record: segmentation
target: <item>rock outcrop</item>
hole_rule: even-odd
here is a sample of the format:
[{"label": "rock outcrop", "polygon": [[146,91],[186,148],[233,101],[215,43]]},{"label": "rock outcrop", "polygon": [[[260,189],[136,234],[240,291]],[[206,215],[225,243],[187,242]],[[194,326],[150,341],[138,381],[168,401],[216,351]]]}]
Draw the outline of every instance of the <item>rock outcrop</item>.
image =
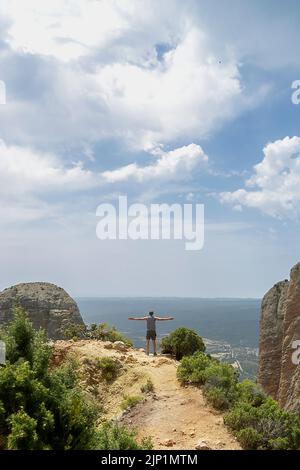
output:
[{"label": "rock outcrop", "polygon": [[276,399],[283,408],[293,411],[300,415],[300,366],[294,358],[295,352],[296,342],[300,340],[300,262],[292,268],[289,281],[287,280],[274,285],[263,298],[260,328],[260,339],[259,368],[258,381],[266,392]]},{"label": "rock outcrop", "polygon": [[64,339],[63,333],[65,329],[69,324],[74,323],[84,325],[83,321],[76,303],[66,292],[65,290],[53,284],[42,282],[34,282],[32,283],[23,283],[3,290],[0,294],[0,325],[6,324],[11,321],[13,306],[16,304],[24,308],[33,324],[34,328],[42,328],[46,330],[49,338],[54,339]]}]

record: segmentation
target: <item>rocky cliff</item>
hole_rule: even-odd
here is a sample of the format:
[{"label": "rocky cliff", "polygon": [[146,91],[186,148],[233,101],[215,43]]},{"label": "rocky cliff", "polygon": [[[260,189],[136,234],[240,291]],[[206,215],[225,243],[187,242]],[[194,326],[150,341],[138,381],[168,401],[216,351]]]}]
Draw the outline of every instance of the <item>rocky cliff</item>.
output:
[{"label": "rocky cliff", "polygon": [[292,359],[295,352],[295,342],[300,340],[300,262],[292,268],[289,281],[287,280],[274,285],[263,298],[260,328],[260,337],[259,370],[258,381],[262,386],[266,392],[279,401],[280,405],[286,409],[296,412],[300,415],[300,366]]},{"label": "rocky cliff", "polygon": [[53,284],[41,282],[35,282],[33,283],[23,283],[3,290],[0,294],[0,324],[7,324],[12,318],[12,310],[14,305],[17,304],[24,308],[32,322],[35,328],[44,328],[51,339],[64,339],[63,330],[71,323],[84,324],[78,308],[76,302],[67,294],[65,290]]}]

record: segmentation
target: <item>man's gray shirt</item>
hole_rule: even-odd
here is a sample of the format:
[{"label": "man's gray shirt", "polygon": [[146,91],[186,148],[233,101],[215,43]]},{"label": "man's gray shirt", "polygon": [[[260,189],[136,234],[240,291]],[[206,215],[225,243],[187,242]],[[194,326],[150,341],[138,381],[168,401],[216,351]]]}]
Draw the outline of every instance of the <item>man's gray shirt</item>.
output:
[{"label": "man's gray shirt", "polygon": [[150,315],[148,319],[147,317],[147,331],[156,331],[156,318],[154,317],[150,317]]}]

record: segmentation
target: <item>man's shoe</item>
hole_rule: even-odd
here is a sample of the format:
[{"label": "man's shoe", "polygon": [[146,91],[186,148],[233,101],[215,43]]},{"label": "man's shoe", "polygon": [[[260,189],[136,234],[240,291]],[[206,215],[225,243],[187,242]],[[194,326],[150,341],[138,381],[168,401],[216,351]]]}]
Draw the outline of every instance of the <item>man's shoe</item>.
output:
[{"label": "man's shoe", "polygon": [[153,355],[156,356],[157,356],[157,353],[155,351]]}]

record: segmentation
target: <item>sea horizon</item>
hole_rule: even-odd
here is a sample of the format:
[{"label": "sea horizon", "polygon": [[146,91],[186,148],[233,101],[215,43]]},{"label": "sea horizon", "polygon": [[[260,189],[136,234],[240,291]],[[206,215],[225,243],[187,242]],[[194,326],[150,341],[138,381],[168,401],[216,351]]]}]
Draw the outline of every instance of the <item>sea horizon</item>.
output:
[{"label": "sea horizon", "polygon": [[244,301],[250,300],[257,301],[261,301],[263,297],[212,297],[190,296],[147,296],[113,295],[103,295],[83,296],[74,296],[74,300],[95,299],[153,299],[188,299],[211,300],[220,300],[224,301],[228,300],[230,301],[239,300]]}]

